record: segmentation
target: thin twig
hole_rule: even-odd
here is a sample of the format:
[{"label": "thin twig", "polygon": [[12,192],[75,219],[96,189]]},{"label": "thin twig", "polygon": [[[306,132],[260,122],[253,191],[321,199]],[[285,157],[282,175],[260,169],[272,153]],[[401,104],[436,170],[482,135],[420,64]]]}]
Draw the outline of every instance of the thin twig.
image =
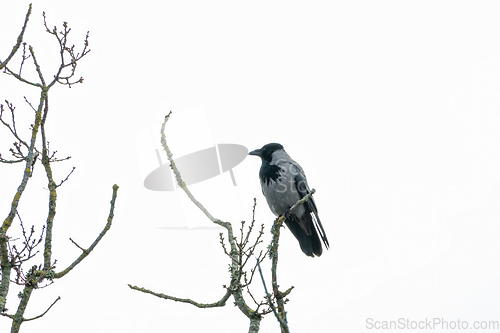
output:
[{"label": "thin twig", "polygon": [[27,319],[22,320],[24,321],[29,321],[37,319],[43,317],[61,298],[59,295],[56,300],[46,309],[46,311],[39,315],[35,317]]},{"label": "thin twig", "polygon": [[9,130],[14,137],[27,148],[29,148],[28,144],[23,140],[20,138],[17,132],[15,120],[15,116],[14,114],[15,108],[12,103],[10,103],[6,100],[5,100],[7,107],[8,107],[11,114],[11,118],[12,126],[8,123],[4,121],[2,117],[4,109],[3,110],[3,105],[0,105],[0,122],[9,129]]},{"label": "thin twig", "polygon": [[221,244],[225,254],[229,256],[230,256],[230,255],[227,250],[225,245],[224,240],[223,234],[222,232],[219,234],[220,238],[220,244]]},{"label": "thin twig", "polygon": [[77,247],[81,250],[83,251],[81,252],[85,252],[88,250],[86,250],[80,246],[71,238],[68,239]]},{"label": "thin twig", "polygon": [[22,70],[25,60],[29,59],[30,57],[30,55],[26,56],[26,42],[23,42],[23,51],[21,63],[19,69],[19,76],[23,75],[22,74]]},{"label": "thin twig", "polygon": [[24,98],[24,99],[27,104],[31,107],[34,112],[38,111],[33,107],[33,106],[28,100],[25,95]]},{"label": "thin twig", "polygon": [[267,288],[260,265],[258,258],[256,258],[257,260],[257,264],[259,272],[259,273],[261,277],[265,292],[268,303],[272,310],[276,318],[277,318],[281,325],[286,325],[286,323],[278,314],[273,302],[272,303],[271,295],[268,291]]},{"label": "thin twig", "polygon": [[67,181],[73,172],[76,168],[77,167],[73,167],[69,174],[67,175],[65,179],[60,182],[56,187],[60,187],[63,183]]},{"label": "thin twig", "polygon": [[81,254],[76,260],[65,269],[59,273],[55,273],[55,278],[60,278],[64,276],[83,260],[91,252],[104,236],[111,226],[114,215],[115,201],[116,201],[117,193],[119,186],[115,184],[113,187],[113,192],[112,199],[110,202],[110,211],[108,216],[107,223],[104,228],[88,249]]}]

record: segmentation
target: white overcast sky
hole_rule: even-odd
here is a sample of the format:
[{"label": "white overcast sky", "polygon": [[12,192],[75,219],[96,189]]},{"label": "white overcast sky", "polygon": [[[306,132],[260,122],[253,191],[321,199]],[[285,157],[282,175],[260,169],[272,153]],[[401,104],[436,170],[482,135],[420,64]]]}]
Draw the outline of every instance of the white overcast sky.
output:
[{"label": "white overcast sky", "polygon": [[[315,199],[332,248],[320,258],[306,258],[288,229],[282,232],[279,272],[281,289],[295,286],[286,309],[292,332],[368,332],[367,320],[380,321],[403,318],[415,321],[437,318],[450,321],[500,321],[499,255],[500,251],[500,5],[495,1],[331,1],[300,2],[256,1],[35,1],[25,38],[34,48],[46,77],[51,79],[58,46],[43,30],[42,11],[46,12],[50,27],[68,20],[77,49],[89,29],[91,51],[77,68],[85,82],[70,89],[58,85],[51,90],[47,129],[52,148],[73,159],[53,165],[56,180],[64,179],[74,165],[77,169],[58,193],[53,250],[60,271],[81,253],[68,238],[87,248],[102,229],[108,215],[112,184],[120,186],[112,228],[91,255],[65,277],[49,287],[34,292],[25,317],[38,316],[58,295],[63,298],[41,319],[23,324],[22,332],[221,332],[247,332],[249,322],[230,301],[225,308],[201,309],[129,290],[128,283],[175,296],[192,298],[200,302],[215,302],[225,293],[221,285],[228,284],[227,261],[218,242],[218,230],[188,230],[211,224],[179,191],[153,192],[143,186],[144,178],[158,166],[155,149],[159,149],[162,116],[173,110],[166,136],[176,158],[221,143],[234,143],[253,149],[277,141],[302,165],[316,194]],[[259,159],[251,156],[234,168],[236,188],[228,172],[190,188],[215,217],[235,223],[251,219],[252,198],[257,197],[257,223],[265,223],[266,241],[273,218],[262,195],[258,179]],[[47,211],[47,185],[39,164],[19,207],[24,223],[40,229]],[[17,39],[29,1],[9,1],[1,4],[0,59],[4,59]],[[22,96],[36,104],[37,90],[18,83],[12,76],[0,75],[0,101],[7,99],[18,107],[18,127],[26,131],[32,115]],[[19,165],[1,165],[0,216],[5,217],[23,172]],[[261,332],[275,332],[280,328],[270,314],[262,321]],[[0,132],[0,151],[7,156],[10,139],[4,127]],[[11,314],[17,307],[17,289],[12,287],[7,306]],[[0,331],[7,331],[11,321],[0,317]],[[258,297],[264,292],[257,280],[253,289]],[[27,61],[23,73],[33,73],[33,64]],[[269,282],[269,263],[263,265]]]}]

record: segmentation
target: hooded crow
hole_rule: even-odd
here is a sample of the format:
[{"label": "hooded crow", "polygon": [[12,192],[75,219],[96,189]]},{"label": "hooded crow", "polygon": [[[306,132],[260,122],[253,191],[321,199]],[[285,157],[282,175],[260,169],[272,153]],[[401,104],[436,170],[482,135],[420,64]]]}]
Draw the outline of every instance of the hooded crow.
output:
[{"label": "hooded crow", "polygon": [[[249,155],[260,156],[262,163],[259,174],[262,191],[272,212],[277,216],[285,214],[288,209],[310,192],[306,177],[304,172],[300,165],[296,162],[286,153],[281,144],[275,143],[270,143],[249,153]],[[298,207],[285,221],[286,224],[298,241],[303,252],[308,256],[321,256],[322,252],[321,239],[328,250],[329,244],[324,230],[318,215],[316,206],[312,197],[308,201]]]}]

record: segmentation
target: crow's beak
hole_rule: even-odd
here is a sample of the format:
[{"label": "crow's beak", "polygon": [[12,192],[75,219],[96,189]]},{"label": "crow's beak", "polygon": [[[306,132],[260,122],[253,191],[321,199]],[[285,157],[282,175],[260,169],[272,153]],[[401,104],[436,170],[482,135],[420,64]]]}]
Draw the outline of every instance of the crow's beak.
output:
[{"label": "crow's beak", "polygon": [[249,152],[248,155],[262,156],[261,155],[261,149],[256,149],[256,150]]}]

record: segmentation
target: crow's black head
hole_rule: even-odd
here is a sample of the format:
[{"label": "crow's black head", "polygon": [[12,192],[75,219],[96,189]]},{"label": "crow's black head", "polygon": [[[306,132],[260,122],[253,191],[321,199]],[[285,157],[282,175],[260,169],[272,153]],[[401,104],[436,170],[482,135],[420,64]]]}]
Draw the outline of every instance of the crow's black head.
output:
[{"label": "crow's black head", "polygon": [[276,151],[284,148],[281,144],[277,143],[270,143],[265,145],[261,148],[250,152],[249,155],[253,155],[261,157],[262,160],[267,162],[271,162],[272,158],[272,153]]}]

